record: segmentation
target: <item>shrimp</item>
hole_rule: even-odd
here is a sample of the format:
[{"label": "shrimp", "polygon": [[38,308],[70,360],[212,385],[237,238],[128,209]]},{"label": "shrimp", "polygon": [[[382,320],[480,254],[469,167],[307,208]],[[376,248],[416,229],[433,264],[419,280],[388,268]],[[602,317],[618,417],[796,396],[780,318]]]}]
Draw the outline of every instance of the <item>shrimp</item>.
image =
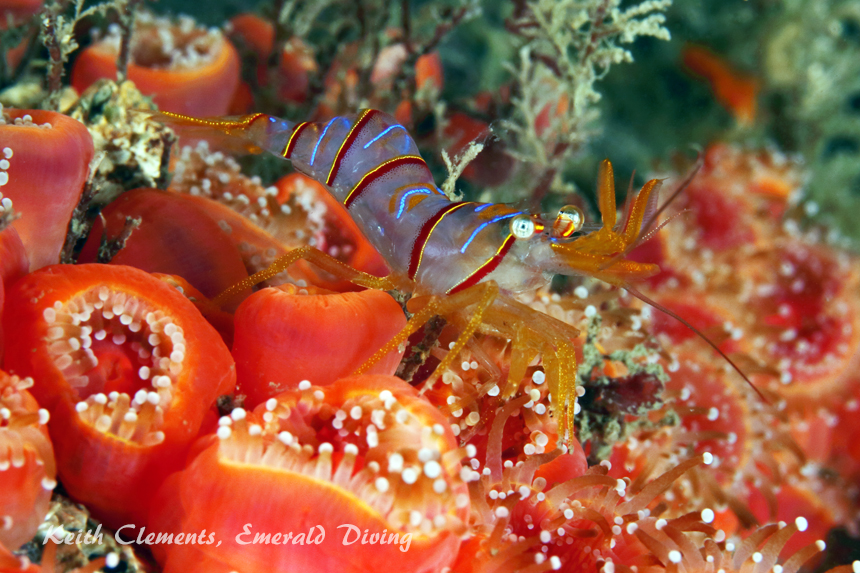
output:
[{"label": "shrimp", "polygon": [[532,359],[541,354],[561,440],[573,436],[574,391],[576,382],[576,357],[572,341],[580,331],[514,300],[516,295],[548,286],[553,275],[587,275],[621,287],[658,273],[659,266],[625,259],[626,254],[638,243],[653,222],[660,180],[649,180],[629,205],[623,220],[618,222],[612,165],[605,159],[598,172],[598,204],[603,226],[594,231],[583,233],[584,215],[576,206],[565,206],[551,219],[506,205],[451,200],[437,187],[409,132],[386,113],[366,109],[359,114],[336,117],[321,123],[297,123],[263,114],[231,118],[197,119],[164,111],[154,117],[175,126],[210,129],[241,138],[250,149],[268,151],[291,161],[296,170],[324,184],[331,194],[344,205],[366,237],[385,259],[392,273],[382,279],[356,270],[311,247],[298,248],[216,297],[218,305],[242,291],[275,276],[300,258],[364,287],[413,293],[407,308],[413,313],[405,328],[358,369],[359,374],[393,350],[405,344],[409,336],[437,314],[461,324],[460,334],[427,383],[446,370],[476,331],[499,335],[511,340],[511,365],[501,397],[512,398]]}]

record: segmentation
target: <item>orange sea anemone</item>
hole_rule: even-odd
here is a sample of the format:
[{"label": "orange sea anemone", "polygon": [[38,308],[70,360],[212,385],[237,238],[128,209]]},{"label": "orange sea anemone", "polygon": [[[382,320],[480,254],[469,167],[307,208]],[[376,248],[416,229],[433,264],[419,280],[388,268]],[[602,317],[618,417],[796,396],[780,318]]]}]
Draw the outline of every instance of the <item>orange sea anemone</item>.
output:
[{"label": "orange sea anemone", "polygon": [[447,354],[446,347],[453,343],[452,329],[446,328],[439,337],[440,345],[427,351],[428,341],[413,340],[411,361],[426,354],[420,366],[405,370],[411,377],[412,383],[422,387],[428,400],[447,414],[452,430],[462,443],[468,443],[474,448],[477,458],[492,457],[499,468],[504,463],[521,455],[531,456],[554,450],[559,441],[557,419],[553,417],[550,393],[543,367],[530,365],[527,357],[521,377],[514,372],[508,381],[509,371],[517,367],[512,366],[507,342],[490,336],[482,337],[467,346],[458,357],[458,364],[442,374],[439,380],[427,378],[436,366]]},{"label": "orange sea anemone", "polygon": [[15,550],[32,538],[48,510],[52,492],[56,484],[56,469],[53,452],[46,425],[50,417],[48,411],[40,408],[28,390],[33,384],[32,378],[21,379],[0,371],[0,523],[0,545]]},{"label": "orange sea anemone", "polygon": [[104,232],[109,240],[120,236],[129,218],[141,220],[139,226],[133,229],[124,246],[111,259],[111,264],[132,266],[146,271],[178,275],[186,279],[206,296],[211,298],[248,276],[241,256],[231,236],[198,205],[179,194],[153,189],[137,189],[123,194],[104,209],[101,218],[97,219],[79,259],[82,262],[97,262],[99,248]]},{"label": "orange sea anemone", "polygon": [[[328,386],[336,380],[352,373],[406,325],[406,318],[398,303],[387,293],[373,290],[345,293],[320,292],[312,287],[300,288],[292,285],[259,290],[247,298],[236,310],[234,341],[232,351],[237,369],[238,393],[246,395],[246,406],[254,407],[269,398],[288,390],[295,389],[302,380],[310,380],[319,386]],[[403,352],[394,351],[372,367],[370,374],[394,374]]]},{"label": "orange sea anemone", "polygon": [[174,288],[138,269],[116,265],[57,265],[27,275],[8,292],[3,325],[8,344],[4,365],[9,372],[34,378],[33,394],[52,415],[49,428],[56,455],[59,476],[69,494],[84,503],[108,524],[143,524],[154,492],[166,475],[181,468],[187,450],[218,396],[232,392],[236,380],[232,358],[217,333],[186,298]]},{"label": "orange sea anemone", "polygon": [[[724,370],[702,362],[689,353],[673,353],[673,363],[668,366],[671,378],[666,386],[667,398],[674,398],[672,407],[680,418],[680,423],[678,440],[698,453],[709,452],[717,458],[711,473],[723,478],[725,485],[736,479],[734,472],[741,470],[749,464],[765,463],[765,452],[778,451],[780,444],[776,437],[776,424],[765,420],[761,412],[762,406],[752,401],[752,394],[745,388],[739,387]],[[754,436],[756,432],[763,432],[765,427],[772,429],[771,440],[761,440],[762,436]],[[757,462],[747,459],[756,452],[761,459]],[[788,445],[787,438],[783,436],[783,449]],[[772,464],[773,458],[766,458]]]},{"label": "orange sea anemone", "polygon": [[679,295],[701,308],[723,309],[718,314],[723,317],[725,334],[716,334],[722,343],[728,335],[737,349],[749,355],[744,361],[759,385],[787,400],[788,406],[809,410],[816,406],[836,406],[850,393],[851,362],[860,344],[856,295],[860,278],[855,260],[846,253],[839,253],[821,243],[820,230],[803,231],[797,221],[783,218],[796,201],[803,179],[796,164],[776,151],[750,152],[724,145],[713,145],[705,152],[703,167],[673,209],[688,209],[692,216],[679,216],[643,247],[659,254],[668,275],[649,285],[650,296],[659,300],[678,300]]},{"label": "orange sea anemone", "polygon": [[806,527],[799,531],[788,540],[781,552],[781,556],[785,558],[820,539],[825,539],[831,529],[840,525],[850,527],[855,516],[846,511],[846,504],[843,498],[844,492],[832,486],[828,487],[825,480],[818,479],[816,475],[809,480],[801,476],[790,479],[774,493],[772,497],[762,495],[755,491],[751,498],[750,506],[760,523],[775,522],[794,522],[807,523]]},{"label": "orange sea anemone", "polygon": [[52,111],[8,109],[0,109],[0,191],[3,196],[4,210],[13,209],[20,217],[12,222],[24,245],[32,270],[58,263],[73,210],[78,204],[94,153],[93,141],[85,126],[76,120]]},{"label": "orange sea anemone", "polygon": [[[5,290],[19,278],[28,272],[29,263],[25,249],[15,228],[10,226],[3,227],[9,224],[15,212],[6,211],[0,204],[0,244],[0,317],[2,317],[2,310],[5,297]],[[4,347],[2,329],[0,329],[0,360],[2,359]],[[0,200],[2,200],[2,193],[0,193]]]},{"label": "orange sea anemone", "polygon": [[29,272],[29,262],[26,249],[17,231],[14,227],[9,226],[4,229],[0,230],[0,280],[8,287],[21,277]]},{"label": "orange sea anemone", "polygon": [[418,57],[415,64],[416,82],[416,87],[418,90],[427,89],[432,89],[441,92],[444,82],[444,77],[441,59],[437,50]]},{"label": "orange sea anemone", "polygon": [[[681,293],[672,293],[672,297],[657,298],[657,302],[672,312],[680,316],[704,334],[724,352],[729,354],[743,350],[738,339],[739,332],[732,329],[732,319],[734,315],[729,310],[718,305],[718,299],[707,300],[700,296],[685,296]],[[666,339],[665,348],[676,348],[686,341],[693,341],[698,346],[701,341],[693,330],[666,313],[650,310],[645,312],[651,317],[651,332]]]},{"label": "orange sea anemone", "polygon": [[262,87],[272,85],[276,87],[279,98],[287,102],[298,104],[303,103],[308,96],[309,74],[317,71],[317,65],[311,49],[298,37],[292,38],[282,44],[277,68],[269,72],[269,62],[275,41],[274,27],[270,21],[254,14],[247,13],[238,15],[230,20],[231,35],[248,48],[254,58],[256,66],[255,71],[257,84]]},{"label": "orange sea anemone", "polygon": [[[210,116],[223,115],[227,112],[239,82],[239,59],[235,49],[219,30],[197,27],[191,18],[181,17],[175,23],[166,18],[152,16],[146,13],[138,13],[136,20],[136,27],[131,46],[131,60],[128,65],[128,77],[144,95],[152,95],[159,108],[172,112],[197,116]],[[116,63],[119,51],[120,39],[118,30],[112,30],[107,37],[81,51],[72,69],[71,84],[80,93],[100,78],[116,79]]]},{"label": "orange sea anemone", "polygon": [[[831,526],[851,526],[855,509],[848,482],[857,466],[850,455],[852,434],[844,432],[856,392],[858,349],[857,265],[853,257],[822,244],[820,229],[803,230],[800,224],[785,215],[792,213],[803,178],[794,162],[774,151],[751,152],[719,144],[706,150],[703,167],[669,214],[681,207],[692,212],[674,220],[644,247],[657,243],[667,276],[642,290],[697,326],[741,367],[771,403],[756,397],[705,343],[651,311],[651,326],[667,342],[665,367],[671,378],[664,396],[668,403],[660,415],[671,411],[681,424],[677,427],[641,431],[615,451],[613,459],[629,477],[667,466],[681,452],[710,452],[716,460],[711,468],[691,470],[689,482],[663,496],[672,515],[706,504],[714,510],[714,524],[729,534],[750,535],[756,521],[807,519],[809,527],[784,545],[783,557],[824,535]],[[830,468],[839,468],[846,473],[838,477]]]},{"label": "orange sea anemone", "polygon": [[[290,217],[294,205],[274,186],[264,186],[259,176],[248,176],[244,174],[235,158],[220,150],[222,144],[231,142],[228,135],[221,138],[215,136],[212,142],[217,149],[213,149],[209,140],[197,142],[195,146],[183,145],[175,156],[173,176],[168,189],[182,195],[210,199],[234,211],[262,230],[290,246],[297,243],[299,239],[307,233],[307,227],[313,226],[306,216],[293,221]],[[302,231],[300,236],[290,236],[289,231]],[[281,229],[282,224],[289,229]]]},{"label": "orange sea anemone", "polygon": [[[576,571],[598,571],[609,561],[626,572],[633,565],[641,571],[656,571],[660,561],[668,565],[665,553],[677,547],[676,543],[690,544],[690,539],[666,537],[665,526],[677,525],[661,518],[658,511],[652,512],[657,497],[684,473],[707,459],[699,457],[684,461],[646,485],[632,488],[629,481],[606,475],[611,464],[604,462],[577,475],[569,474],[564,480],[553,483],[535,473],[542,465],[553,465],[561,452],[557,450],[515,463],[506,463],[502,471],[485,471],[471,479],[475,530],[478,542],[461,548],[457,570],[473,573],[519,571],[539,572],[553,570]],[[714,533],[709,526],[696,519],[702,526],[697,530]],[[688,515],[679,525],[692,521]]]},{"label": "orange sea anemone", "polygon": [[364,572],[398,570],[417,572],[438,571],[451,564],[468,519],[469,501],[468,490],[459,477],[461,453],[443,417],[402,380],[388,376],[362,376],[343,379],[328,387],[315,387],[307,382],[258,406],[251,414],[240,408],[220,420],[217,435],[200,439],[199,454],[186,469],[167,481],[160,494],[163,502],[153,507],[153,530],[174,534],[218,532],[191,545],[160,545],[153,549],[166,573],[219,572],[325,571]]},{"label": "orange sea anemone", "polygon": [[782,218],[797,199],[803,183],[803,177],[797,165],[786,156],[776,151],[750,151],[723,144],[714,144],[705,151],[703,166],[678,199],[677,205],[670,208],[670,213],[685,209],[689,211],[669,224],[666,229],[640,247],[649,251],[656,242],[663,245],[663,258],[670,268],[686,262],[687,257],[705,255],[696,269],[705,273],[704,264],[711,264],[707,257],[712,254],[719,254],[730,260],[740,260],[757,249],[767,249],[775,238],[783,234]]},{"label": "orange sea anemone", "polygon": [[860,273],[857,269],[857,261],[845,255],[839,256],[823,246],[790,239],[781,242],[744,270],[744,276],[762,286],[750,297],[749,303],[759,317],[757,328],[752,332],[763,340],[761,355],[767,363],[775,364],[781,372],[780,384],[775,389],[794,406],[806,407],[805,401],[811,398],[817,403],[835,405],[848,390],[854,371],[852,364],[860,346],[860,306],[856,295],[860,287]]},{"label": "orange sea anemone", "polygon": [[229,22],[229,34],[238,38],[254,55],[259,63],[265,65],[265,61],[269,56],[274,46],[275,34],[274,25],[268,19],[252,13],[242,13],[231,18]]},{"label": "orange sea anemone", "polygon": [[672,465],[678,457],[695,453],[709,453],[715,461],[707,468],[696,468],[662,496],[666,518],[674,517],[707,505],[714,511],[713,525],[728,535],[745,535],[755,524],[779,520],[790,521],[801,516],[809,520],[810,528],[785,544],[784,556],[826,535],[826,531],[835,524],[850,524],[852,506],[849,495],[835,477],[809,463],[792,437],[792,428],[783,412],[784,402],[775,408],[764,402],[727,369],[723,360],[697,348],[701,340],[691,339],[672,347],[671,358],[665,367],[670,377],[662,397],[666,404],[649,415],[655,425],[642,427],[613,450],[611,475],[640,482]]},{"label": "orange sea anemone", "polygon": [[714,526],[715,510],[706,508],[676,516],[666,513],[667,491],[700,465],[713,463],[714,458],[708,453],[679,462],[675,460],[668,470],[649,481],[633,482],[607,475],[613,465],[606,461],[551,485],[545,477],[535,474],[535,467],[553,465],[560,456],[557,451],[508,465],[497,478],[487,471],[472,479],[474,537],[463,543],[454,570],[465,573],[505,573],[513,571],[535,573],[553,570],[577,571],[661,573],[685,571],[701,573],[767,571],[776,565],[782,553],[784,560],[777,570],[793,572],[825,547],[822,541],[784,552],[786,545],[796,533],[807,530],[808,522],[801,518],[790,524],[769,525],[753,531],[743,542],[729,537]]},{"label": "orange sea anemone", "polygon": [[296,104],[302,103],[307,99],[310,82],[310,74],[317,71],[317,64],[312,51],[300,38],[292,38],[282,47],[276,81],[278,95],[284,101]]}]

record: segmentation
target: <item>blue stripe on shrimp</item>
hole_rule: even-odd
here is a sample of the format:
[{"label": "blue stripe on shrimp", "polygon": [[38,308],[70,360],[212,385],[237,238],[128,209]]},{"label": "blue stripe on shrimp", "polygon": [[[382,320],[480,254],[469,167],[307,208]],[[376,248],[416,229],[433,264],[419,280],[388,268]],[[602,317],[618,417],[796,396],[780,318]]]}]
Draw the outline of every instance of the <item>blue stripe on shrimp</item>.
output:
[{"label": "blue stripe on shrimp", "polygon": [[326,135],[328,130],[335,121],[339,119],[343,119],[347,121],[347,126],[350,122],[346,119],[348,118],[334,117],[327,123],[322,133],[316,143],[314,147],[310,161],[309,165],[313,166],[319,147]]},{"label": "blue stripe on shrimp", "polygon": [[[392,130],[397,128],[402,129],[406,131],[404,127],[400,125],[392,125],[387,128],[380,133],[375,137],[364,145],[363,148],[366,149],[371,145],[383,137]],[[407,136],[408,138],[408,131]]]},{"label": "blue stripe on shrimp", "polygon": [[464,255],[467,248],[480,232],[489,225],[522,214],[522,212],[517,212],[498,216],[481,224],[476,228],[460,250]]},{"label": "blue stripe on shrimp", "polygon": [[407,191],[401,195],[399,205],[398,211],[396,215],[396,219],[400,219],[404,211],[406,205],[406,201],[409,196],[416,194],[435,194],[434,191],[426,187],[418,187],[420,188],[411,189]]}]

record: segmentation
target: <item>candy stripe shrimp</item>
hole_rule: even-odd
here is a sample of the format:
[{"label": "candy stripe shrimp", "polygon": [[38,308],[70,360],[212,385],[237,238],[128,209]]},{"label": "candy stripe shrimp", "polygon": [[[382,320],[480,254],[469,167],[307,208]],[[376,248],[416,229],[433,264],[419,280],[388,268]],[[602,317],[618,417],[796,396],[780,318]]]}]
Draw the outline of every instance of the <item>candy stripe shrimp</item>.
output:
[{"label": "candy stripe shrimp", "polygon": [[511,340],[511,366],[502,397],[513,397],[531,359],[541,353],[561,438],[572,435],[576,358],[572,342],[578,330],[515,301],[514,296],[547,285],[554,274],[591,276],[621,287],[659,272],[657,265],[636,262],[623,258],[641,237],[646,217],[653,212],[660,181],[649,180],[629,206],[621,223],[617,221],[614,181],[611,163],[603,160],[598,174],[599,208],[603,223],[597,231],[582,233],[584,214],[574,206],[563,207],[553,220],[503,204],[452,201],[438,188],[410,133],[390,116],[377,110],[364,110],[360,114],[337,117],[323,123],[296,123],[262,114],[233,118],[200,119],[163,112],[155,118],[179,127],[209,128],[243,138],[251,149],[271,152],[291,161],[295,169],[320,182],[342,203],[393,272],[383,279],[362,273],[309,246],[293,250],[266,269],[233,286],[215,299],[216,304],[287,269],[295,260],[304,259],[359,285],[386,290],[396,288],[414,294],[407,307],[413,315],[404,329],[360,367],[359,374],[401,344],[436,314],[461,326],[461,333],[428,382],[446,370],[476,331],[498,334]]}]

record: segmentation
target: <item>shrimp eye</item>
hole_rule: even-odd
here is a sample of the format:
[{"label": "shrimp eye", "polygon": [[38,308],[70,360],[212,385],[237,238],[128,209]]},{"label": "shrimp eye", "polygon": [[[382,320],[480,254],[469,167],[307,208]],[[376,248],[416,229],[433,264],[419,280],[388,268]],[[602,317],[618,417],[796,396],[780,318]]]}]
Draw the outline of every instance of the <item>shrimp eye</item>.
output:
[{"label": "shrimp eye", "polygon": [[534,221],[529,215],[519,215],[511,219],[510,226],[511,232],[516,239],[529,239],[536,233],[537,229]]},{"label": "shrimp eye", "polygon": [[580,208],[573,205],[567,205],[560,209],[553,227],[555,236],[568,237],[581,229],[584,223],[584,215]]}]

